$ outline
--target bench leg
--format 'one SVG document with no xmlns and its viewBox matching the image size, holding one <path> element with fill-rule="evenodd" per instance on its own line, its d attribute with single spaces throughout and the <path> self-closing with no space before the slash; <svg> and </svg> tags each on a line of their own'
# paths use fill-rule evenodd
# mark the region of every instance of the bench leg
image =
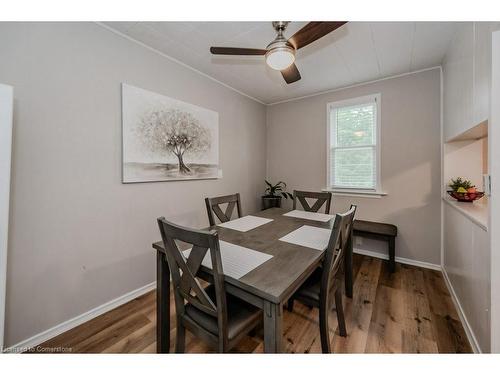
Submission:
<svg viewBox="0 0 500 375">
<path fill-rule="evenodd" d="M 390 272 L 393 273 L 395 272 L 395 237 L 390 237 L 389 240 L 388 245 L 389 243 L 389 262 Z"/>
</svg>

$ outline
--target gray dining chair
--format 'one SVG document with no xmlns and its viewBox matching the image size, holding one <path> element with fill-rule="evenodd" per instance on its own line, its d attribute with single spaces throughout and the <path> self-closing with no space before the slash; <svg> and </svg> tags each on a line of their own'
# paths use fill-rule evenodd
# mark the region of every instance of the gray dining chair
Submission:
<svg viewBox="0 0 500 375">
<path fill-rule="evenodd" d="M 325 213 L 329 215 L 331 200 L 331 192 L 315 192 L 303 191 L 293 190 L 293 209 L 295 210 L 297 207 L 297 201 L 299 201 L 305 211 L 314 212 L 318 212 L 323 205 L 325 205 Z M 315 199 L 315 201 L 311 206 L 308 202 L 306 198 Z"/>
<path fill-rule="evenodd" d="M 293 312 L 293 304 L 294 300 L 298 300 L 308 306 L 319 308 L 321 345 L 323 353 L 331 353 L 328 316 L 334 301 L 337 315 L 340 336 L 347 336 L 342 300 L 342 277 L 344 261 L 344 257 L 352 237 L 352 225 L 354 218 L 356 209 L 356 205 L 351 205 L 350 210 L 342 214 L 336 215 L 325 256 L 322 266 L 318 268 L 314 272 L 297 291 L 288 302 L 288 310 Z"/>
<path fill-rule="evenodd" d="M 166 252 L 168 262 L 172 276 L 177 326 L 175 352 L 182 354 L 185 350 L 185 330 L 187 329 L 195 335 L 205 341 L 219 352 L 227 352 L 232 348 L 249 332 L 262 322 L 262 310 L 247 303 L 234 296 L 226 293 L 225 289 L 218 235 L 216 231 L 204 231 L 185 228 L 166 221 L 163 216 L 157 220 Z M 208 252 L 212 266 L 213 283 L 203 289 L 197 277 L 199 273 L 202 261 Z M 192 246 L 188 257 L 178 248 L 178 240 Z"/>
<path fill-rule="evenodd" d="M 219 219 L 222 223 L 230 221 L 235 207 L 237 208 L 237 213 L 238 217 L 242 217 L 240 194 L 236 192 L 236 194 L 210 198 L 205 198 L 206 207 L 210 226 L 216 225 L 215 216 Z M 222 211 L 220 205 L 228 203 L 225 211 Z"/>
</svg>

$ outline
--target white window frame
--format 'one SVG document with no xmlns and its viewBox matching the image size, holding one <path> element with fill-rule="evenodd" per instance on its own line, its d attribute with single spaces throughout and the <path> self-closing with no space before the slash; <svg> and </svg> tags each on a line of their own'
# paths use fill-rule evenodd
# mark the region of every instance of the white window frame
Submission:
<svg viewBox="0 0 500 375">
<path fill-rule="evenodd" d="M 359 196 L 365 196 L 380 197 L 387 194 L 382 191 L 381 176 L 381 97 L 381 93 L 375 94 L 327 103 L 327 138 L 326 150 L 327 178 L 325 191 L 331 191 L 336 195 Z M 376 113 L 375 136 L 376 141 L 375 150 L 375 176 L 376 180 L 375 184 L 375 188 L 346 188 L 331 186 L 331 173 L 330 175 L 331 167 L 331 140 L 330 136 L 332 126 L 335 126 L 331 122 L 331 112 L 333 109 L 364 104 L 374 102 L 376 103 Z M 337 132 L 334 127 L 334 132 Z"/>
</svg>

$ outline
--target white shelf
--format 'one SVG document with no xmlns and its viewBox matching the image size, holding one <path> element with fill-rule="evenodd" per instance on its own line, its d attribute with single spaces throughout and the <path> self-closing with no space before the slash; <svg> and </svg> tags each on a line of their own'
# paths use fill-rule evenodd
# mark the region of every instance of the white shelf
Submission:
<svg viewBox="0 0 500 375">
<path fill-rule="evenodd" d="M 472 127 L 460 134 L 452 138 L 445 142 L 446 143 L 461 141 L 472 140 L 476 140 L 484 138 L 488 136 L 488 121 L 487 119 Z"/>
<path fill-rule="evenodd" d="M 482 202 L 484 199 L 486 203 L 487 198 L 483 197 L 478 201 L 470 203 L 466 202 L 459 202 L 449 197 L 443 197 L 443 200 L 452 207 L 457 210 L 481 228 L 486 231 L 488 230 L 488 221 L 489 211 L 488 204 Z"/>
</svg>

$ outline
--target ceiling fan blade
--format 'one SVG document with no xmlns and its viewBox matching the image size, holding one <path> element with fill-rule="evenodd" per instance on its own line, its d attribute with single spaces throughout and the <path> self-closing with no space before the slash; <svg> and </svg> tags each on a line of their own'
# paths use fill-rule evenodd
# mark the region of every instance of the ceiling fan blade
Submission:
<svg viewBox="0 0 500 375">
<path fill-rule="evenodd" d="M 287 83 L 288 84 L 294 83 L 295 82 L 301 79 L 301 76 L 299 71 L 296 65 L 293 63 L 287 68 L 281 71 L 283 77 Z"/>
<path fill-rule="evenodd" d="M 331 32 L 335 30 L 348 22 L 340 22 L 310 22 L 292 36 L 288 41 L 295 49 L 299 49 L 321 38 Z"/>
<path fill-rule="evenodd" d="M 209 51 L 213 54 L 220 55 L 265 55 L 267 51 L 268 50 L 262 49 L 244 48 L 222 47 L 211 47 Z"/>
</svg>

